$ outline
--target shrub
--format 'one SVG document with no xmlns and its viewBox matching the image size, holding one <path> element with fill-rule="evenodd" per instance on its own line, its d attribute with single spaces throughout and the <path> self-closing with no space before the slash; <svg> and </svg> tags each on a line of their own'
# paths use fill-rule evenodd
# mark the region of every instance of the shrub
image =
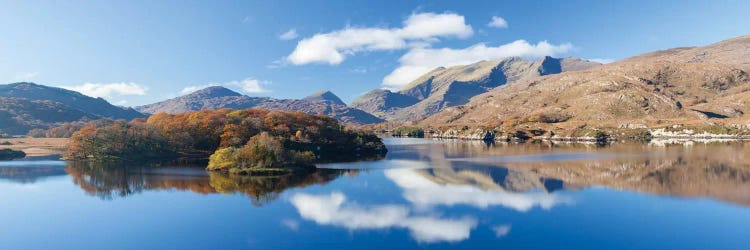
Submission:
<svg viewBox="0 0 750 250">
<path fill-rule="evenodd" d="M 209 164 L 206 170 L 217 171 L 229 171 L 233 169 L 257 169 L 276 168 L 291 164 L 300 165 L 307 165 L 315 161 L 316 157 L 314 153 L 309 151 L 286 150 L 283 146 L 279 138 L 273 137 L 268 132 L 264 132 L 252 137 L 244 147 L 231 147 L 220 149 L 209 157 Z"/>
<path fill-rule="evenodd" d="M 224 170 L 235 167 L 241 167 L 238 164 L 238 157 L 241 153 L 242 149 L 230 147 L 217 150 L 209 157 L 209 161 L 208 165 L 206 169 L 210 171 L 217 171 Z"/>
</svg>

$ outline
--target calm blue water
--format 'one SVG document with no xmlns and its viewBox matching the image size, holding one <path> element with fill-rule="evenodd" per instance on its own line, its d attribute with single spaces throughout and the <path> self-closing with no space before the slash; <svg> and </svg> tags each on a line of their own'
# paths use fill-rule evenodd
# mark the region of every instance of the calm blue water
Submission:
<svg viewBox="0 0 750 250">
<path fill-rule="evenodd" d="M 646 144 L 620 144 L 604 147 L 594 145 L 560 144 L 489 145 L 477 142 L 388 139 L 390 153 L 384 161 L 321 165 L 317 171 L 281 178 L 239 178 L 206 173 L 200 167 L 180 166 L 98 166 L 50 161 L 25 161 L 0 164 L 0 249 L 368 249 L 673 249 L 748 249 L 750 245 L 750 146 L 743 143 L 678 145 Z"/>
</svg>

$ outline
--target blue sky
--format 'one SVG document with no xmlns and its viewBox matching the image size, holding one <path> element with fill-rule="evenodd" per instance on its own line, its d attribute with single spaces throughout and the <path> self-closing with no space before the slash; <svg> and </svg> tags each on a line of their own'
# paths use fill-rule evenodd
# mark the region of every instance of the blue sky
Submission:
<svg viewBox="0 0 750 250">
<path fill-rule="evenodd" d="M 495 1 L 0 1 L 0 81 L 6 83 L 24 81 L 71 88 L 124 105 L 141 105 L 176 96 L 183 92 L 205 86 L 220 84 L 250 95 L 283 98 L 300 98 L 322 89 L 329 89 L 348 102 L 369 90 L 383 87 L 396 88 L 415 75 L 437 64 L 460 64 L 471 60 L 492 59 L 509 55 L 532 57 L 548 54 L 560 57 L 571 56 L 592 59 L 621 59 L 644 52 L 674 47 L 702 45 L 750 33 L 749 1 Z"/>
</svg>

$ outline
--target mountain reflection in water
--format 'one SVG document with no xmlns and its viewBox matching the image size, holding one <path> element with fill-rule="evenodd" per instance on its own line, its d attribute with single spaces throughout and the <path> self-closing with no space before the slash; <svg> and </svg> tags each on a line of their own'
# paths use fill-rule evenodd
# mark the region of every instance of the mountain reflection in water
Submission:
<svg viewBox="0 0 750 250">
<path fill-rule="evenodd" d="M 138 229 L 156 226 L 163 217 L 174 217 L 188 229 L 210 227 L 204 234 L 222 242 L 229 248 L 242 248 L 246 238 L 233 238 L 239 232 L 251 235 L 265 233 L 263 237 L 281 238 L 277 241 L 256 239 L 259 248 L 309 248 L 325 239 L 341 242 L 341 247 L 376 248 L 403 246 L 404 240 L 420 247 L 461 245 L 470 248 L 505 240 L 519 240 L 509 248 L 524 248 L 530 243 L 548 246 L 574 239 L 578 247 L 608 248 L 612 245 L 594 244 L 613 234 L 624 235 L 621 242 L 675 234 L 695 240 L 689 241 L 650 241 L 661 248 L 683 248 L 687 246 L 713 249 L 725 239 L 737 243 L 744 239 L 739 229 L 750 221 L 750 143 L 736 142 L 677 144 L 616 143 L 611 145 L 538 143 L 514 144 L 446 140 L 385 139 L 390 151 L 384 160 L 317 165 L 317 169 L 281 176 L 235 176 L 206 172 L 202 164 L 121 165 L 54 161 L 18 161 L 0 164 L 0 186 L 8 199 L 29 198 L 8 208 L 4 220 L 42 214 L 29 212 L 53 197 L 64 201 L 54 204 L 63 210 L 98 214 L 90 218 L 110 218 L 104 224 L 116 219 L 108 217 L 121 212 L 141 219 Z M 28 230 L 47 225 L 57 232 L 68 225 L 47 219 L 36 221 Z M 154 234 L 155 240 L 185 240 L 184 233 L 168 236 Z M 160 207 L 171 202 L 181 203 L 179 210 Z M 105 225 L 84 232 L 91 234 L 110 228 Z M 144 208 L 158 212 L 152 215 L 140 213 Z M 678 231 L 693 226 L 697 231 Z M 25 227 L 26 223 L 20 222 L 14 227 Z M 128 205 L 132 210 L 117 210 Z M 189 239 L 181 246 L 190 247 Z M 78 202 L 88 205 L 76 208 Z M 589 237 L 599 240 L 591 243 Z M 141 238 L 152 236 L 144 233 Z"/>
<path fill-rule="evenodd" d="M 31 183 L 44 178 L 67 175 L 71 176 L 74 183 L 91 195 L 106 199 L 128 196 L 150 190 L 177 190 L 205 194 L 220 193 L 224 194 L 243 193 L 258 201 L 269 200 L 286 189 L 317 184 L 323 185 L 342 175 L 355 175 L 361 170 L 384 169 L 386 177 L 416 200 L 427 200 L 430 195 L 422 190 L 435 190 L 449 185 L 486 190 L 502 190 L 513 193 L 539 190 L 549 193 L 562 189 L 578 189 L 590 186 L 605 186 L 617 189 L 626 189 L 657 194 L 690 197 L 708 197 L 750 207 L 750 143 L 736 142 L 661 145 L 632 143 L 606 145 L 586 144 L 505 144 L 474 141 L 442 140 L 393 139 L 387 159 L 379 161 L 318 165 L 318 169 L 284 176 L 268 177 L 232 176 L 204 171 L 201 165 L 180 164 L 163 166 L 133 165 L 103 165 L 95 163 L 54 161 L 50 160 L 5 162 L 0 165 L 0 178 L 23 183 Z"/>
<path fill-rule="evenodd" d="M 507 189 L 513 191 L 524 191 L 534 189 L 550 191 L 563 188 L 576 189 L 592 186 L 604 186 L 617 189 L 624 189 L 663 195 L 686 197 L 707 197 L 750 207 L 750 143 L 740 141 L 711 143 L 667 144 L 617 143 L 609 145 L 566 143 L 511 144 L 447 140 L 440 144 L 423 144 L 414 146 L 417 150 L 410 152 L 395 150 L 399 158 L 428 162 L 429 169 L 419 171 L 436 183 L 447 183 L 476 186 L 485 189 Z"/>
</svg>

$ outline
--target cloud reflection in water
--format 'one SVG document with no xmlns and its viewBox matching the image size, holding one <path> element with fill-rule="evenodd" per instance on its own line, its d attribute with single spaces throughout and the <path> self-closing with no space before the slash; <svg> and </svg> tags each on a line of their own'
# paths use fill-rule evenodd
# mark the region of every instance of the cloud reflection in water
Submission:
<svg viewBox="0 0 750 250">
<path fill-rule="evenodd" d="M 347 201 L 345 195 L 339 192 L 334 192 L 329 195 L 314 195 L 301 193 L 294 195 L 291 199 L 292 204 L 296 207 L 302 218 L 311 220 L 321 225 L 332 225 L 354 230 L 400 228 L 405 228 L 409 230 L 413 238 L 420 242 L 430 243 L 435 242 L 452 242 L 464 240 L 469 238 L 471 229 L 475 228 L 477 224 L 476 219 L 468 217 L 456 219 L 443 219 L 429 216 L 413 215 L 407 206 L 389 204 L 363 207 Z"/>
<path fill-rule="evenodd" d="M 445 205 L 449 206 L 461 204 L 465 205 L 469 205 L 480 208 L 485 208 L 498 205 L 514 209 L 520 212 L 527 211 L 535 206 L 539 206 L 545 209 L 549 209 L 558 204 L 565 204 L 573 202 L 571 200 L 553 193 L 534 192 L 516 193 L 503 190 L 484 190 L 474 186 L 469 185 L 447 184 L 439 184 L 432 181 L 413 170 L 405 169 L 390 169 L 385 171 L 386 176 L 404 190 L 404 198 L 419 208 L 424 208 L 439 205 Z"/>
</svg>

